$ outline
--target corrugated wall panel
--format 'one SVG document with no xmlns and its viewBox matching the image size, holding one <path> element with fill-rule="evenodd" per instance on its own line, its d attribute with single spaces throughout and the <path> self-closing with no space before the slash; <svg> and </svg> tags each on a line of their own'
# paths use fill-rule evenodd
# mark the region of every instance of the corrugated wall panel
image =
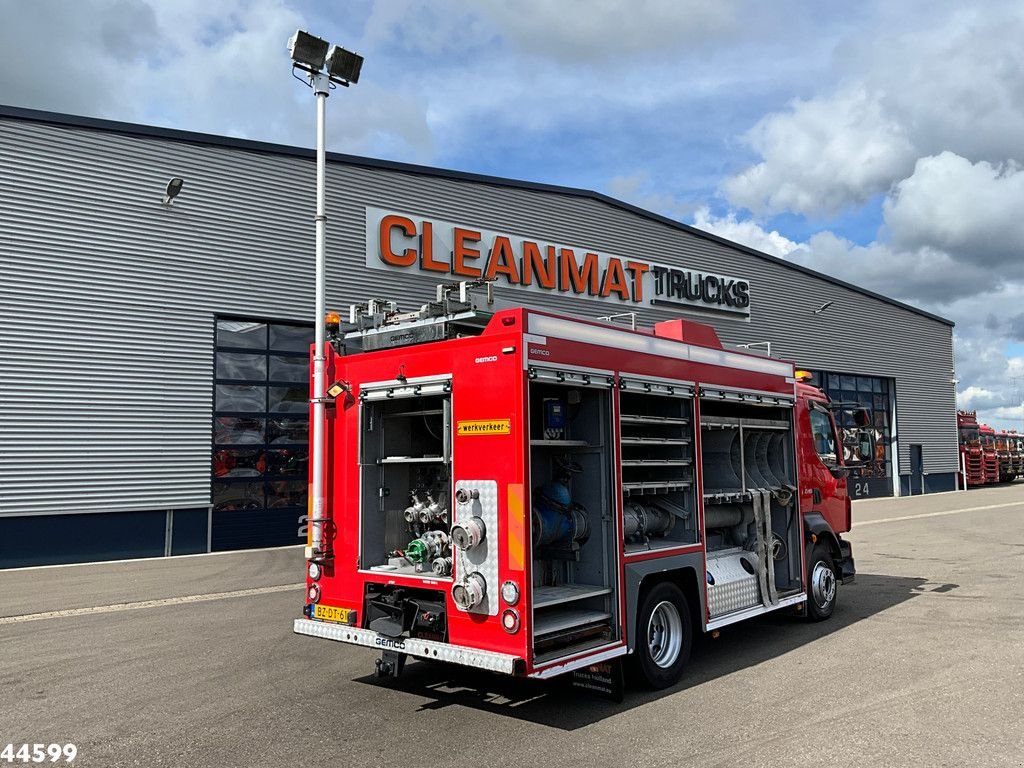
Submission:
<svg viewBox="0 0 1024 768">
<path fill-rule="evenodd" d="M 0 514 L 196 507 L 208 505 L 214 315 L 223 314 L 308 322 L 313 307 L 313 163 L 308 158 L 0 118 L 0 510 Z M 773 353 L 812 368 L 891 377 L 896 380 L 901 467 L 906 470 L 909 443 L 923 443 L 926 472 L 953 472 L 957 464 L 950 332 L 948 326 L 871 297 L 586 197 L 331 162 L 328 171 L 328 298 L 335 308 L 373 295 L 402 298 L 409 307 L 433 296 L 432 279 L 364 268 L 365 205 L 377 206 L 597 250 L 748 277 L 752 284 L 751 320 L 712 319 L 727 344 L 772 341 Z M 498 297 L 590 318 L 616 311 L 616 304 L 499 288 Z M 160 205 L 163 188 L 172 175 L 186 179 L 180 199 L 170 208 Z M 637 319 L 645 324 L 675 315 L 669 311 L 643 310 Z M 817 316 L 812 310 L 828 299 L 836 305 Z"/>
</svg>

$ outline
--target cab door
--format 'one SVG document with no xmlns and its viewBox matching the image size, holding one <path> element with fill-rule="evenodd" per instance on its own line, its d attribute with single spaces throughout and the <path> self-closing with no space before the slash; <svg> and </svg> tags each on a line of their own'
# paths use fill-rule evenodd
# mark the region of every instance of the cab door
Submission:
<svg viewBox="0 0 1024 768">
<path fill-rule="evenodd" d="M 834 531 L 841 532 L 849 530 L 849 523 L 847 519 L 847 481 L 844 473 L 839 467 L 841 456 L 841 446 L 832 415 L 824 405 L 810 399 L 801 399 L 806 406 L 798 409 L 798 456 L 801 478 L 801 511 L 805 514 L 811 511 L 819 512 Z"/>
</svg>

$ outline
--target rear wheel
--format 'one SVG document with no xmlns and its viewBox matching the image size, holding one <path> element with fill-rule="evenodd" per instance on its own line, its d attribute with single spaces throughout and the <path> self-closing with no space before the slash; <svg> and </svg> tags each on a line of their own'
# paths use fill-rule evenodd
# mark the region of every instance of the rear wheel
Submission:
<svg viewBox="0 0 1024 768">
<path fill-rule="evenodd" d="M 830 617 L 834 611 L 838 595 L 838 586 L 833 559 L 828 548 L 820 543 L 813 547 L 808 558 L 807 617 L 813 621 L 821 621 Z"/>
<path fill-rule="evenodd" d="M 665 582 L 656 585 L 647 592 L 641 604 L 638 616 L 634 655 L 636 671 L 642 681 L 652 688 L 661 689 L 674 685 L 680 679 L 690 655 L 692 640 L 692 625 L 688 603 L 682 591 L 674 584 Z"/>
</svg>

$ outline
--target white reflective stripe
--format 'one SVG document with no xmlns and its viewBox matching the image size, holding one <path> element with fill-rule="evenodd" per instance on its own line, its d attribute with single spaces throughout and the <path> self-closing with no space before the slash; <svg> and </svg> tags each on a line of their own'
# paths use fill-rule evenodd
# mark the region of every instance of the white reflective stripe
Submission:
<svg viewBox="0 0 1024 768">
<path fill-rule="evenodd" d="M 621 350 L 625 349 L 677 359 L 775 375 L 792 377 L 795 369 L 791 363 L 691 345 L 683 342 L 645 334 L 585 324 L 560 318 L 531 314 L 529 318 L 529 332 L 567 340 L 593 344 Z"/>
<path fill-rule="evenodd" d="M 514 674 L 520 657 L 427 640 L 411 638 L 390 639 L 370 630 L 304 619 L 295 619 L 293 629 L 294 633 L 384 650 L 391 650 L 418 657 L 435 659 L 506 674 Z"/>
<path fill-rule="evenodd" d="M 798 604 L 806 601 L 806 594 L 802 592 L 800 594 L 786 598 L 780 600 L 778 604 L 769 608 L 762 606 L 758 606 L 748 609 L 716 619 L 706 624 L 706 632 L 715 629 L 786 607 Z"/>
</svg>

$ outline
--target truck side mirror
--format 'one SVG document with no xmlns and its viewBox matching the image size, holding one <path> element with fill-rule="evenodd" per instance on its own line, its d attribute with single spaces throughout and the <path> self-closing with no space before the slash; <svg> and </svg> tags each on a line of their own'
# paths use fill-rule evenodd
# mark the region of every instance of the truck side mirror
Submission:
<svg viewBox="0 0 1024 768">
<path fill-rule="evenodd" d="M 869 411 L 865 408 L 857 408 L 853 413 L 856 426 L 862 428 L 869 427 L 871 423 L 871 417 Z"/>
<path fill-rule="evenodd" d="M 857 435 L 857 461 L 868 464 L 875 462 L 876 440 L 873 430 L 858 430 Z"/>
</svg>

